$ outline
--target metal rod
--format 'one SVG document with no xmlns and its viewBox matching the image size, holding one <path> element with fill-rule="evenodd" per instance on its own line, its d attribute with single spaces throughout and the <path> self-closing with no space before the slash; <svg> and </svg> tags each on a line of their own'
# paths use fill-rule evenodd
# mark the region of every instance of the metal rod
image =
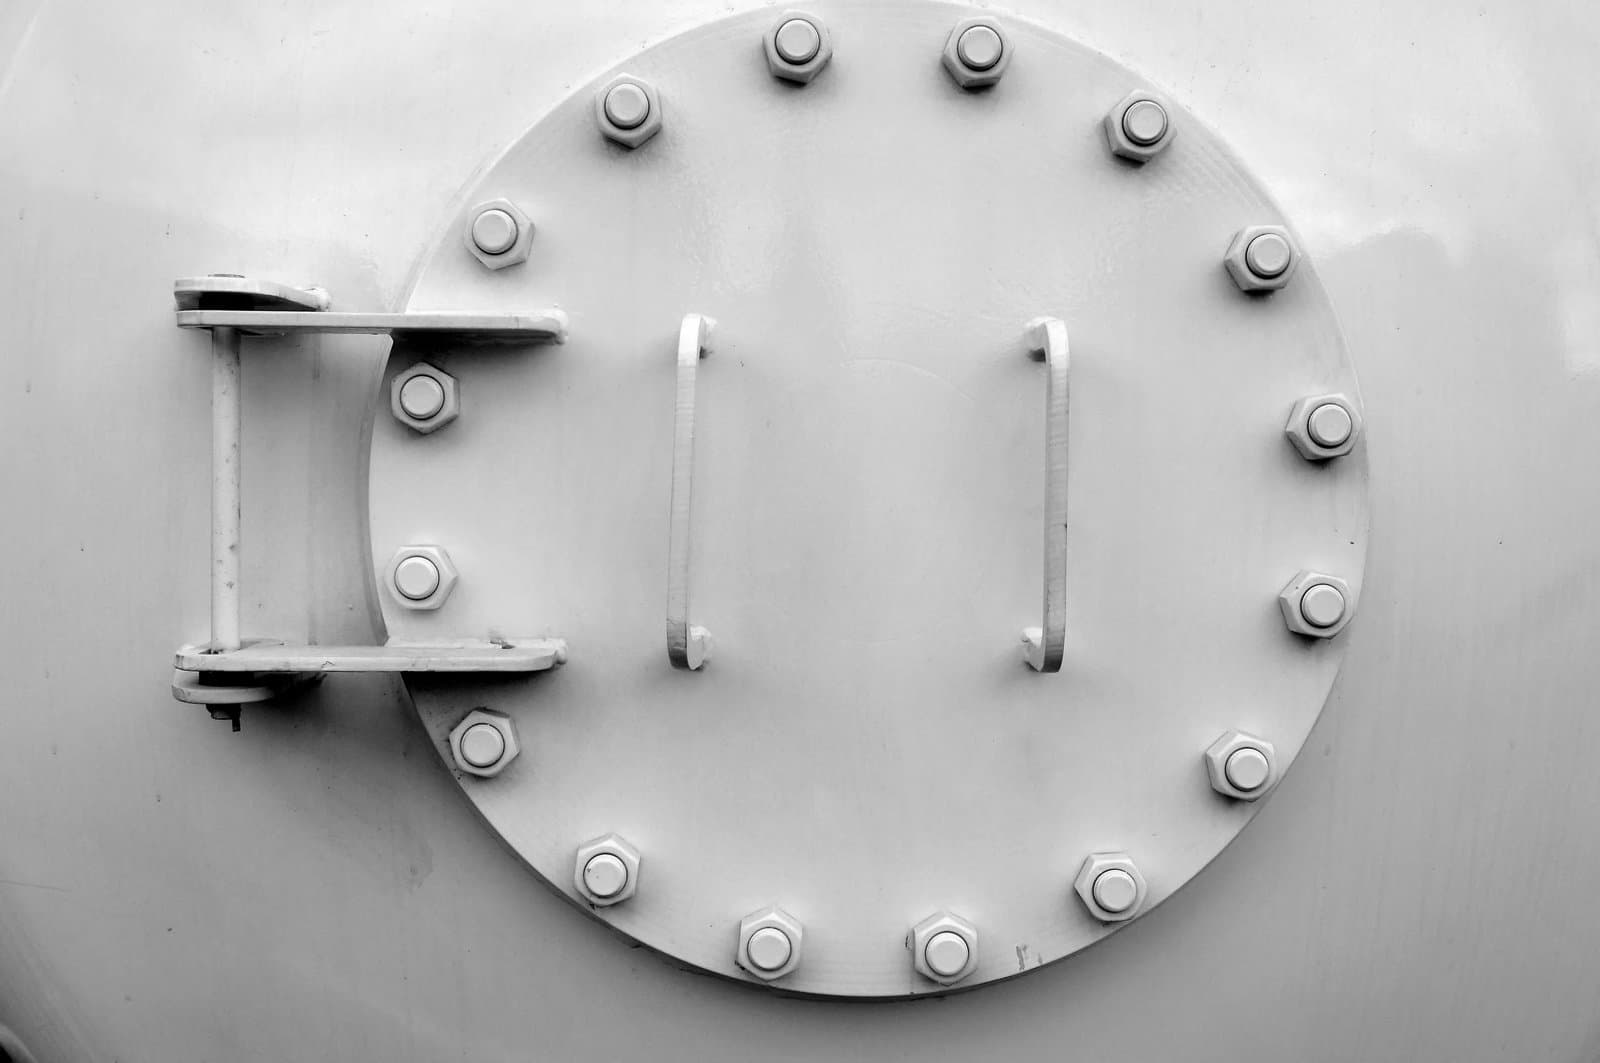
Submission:
<svg viewBox="0 0 1600 1063">
<path fill-rule="evenodd" d="M 1026 661 L 1037 671 L 1047 673 L 1059 672 L 1064 657 L 1067 538 L 1067 468 L 1069 397 L 1069 364 L 1068 337 L 1065 324 L 1056 318 L 1040 318 L 1028 323 L 1029 353 L 1042 357 L 1047 368 L 1046 405 L 1045 485 L 1043 563 L 1043 622 L 1041 627 L 1024 629 L 1022 640 Z"/>
<path fill-rule="evenodd" d="M 216 653 L 240 649 L 241 431 L 241 376 L 240 333 L 233 327 L 212 328 L 212 422 L 211 647 Z"/>
<path fill-rule="evenodd" d="M 681 324 L 677 350 L 673 466 L 669 524 L 669 564 L 667 626 L 668 657 L 674 667 L 696 671 L 707 661 L 713 645 L 709 631 L 689 621 L 690 522 L 694 453 L 696 374 L 714 322 L 700 314 L 686 314 Z"/>
</svg>

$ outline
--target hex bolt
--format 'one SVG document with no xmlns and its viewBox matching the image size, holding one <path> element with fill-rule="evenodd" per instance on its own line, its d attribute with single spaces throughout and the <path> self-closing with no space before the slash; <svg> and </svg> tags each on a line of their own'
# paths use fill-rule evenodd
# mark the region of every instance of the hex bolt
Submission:
<svg viewBox="0 0 1600 1063">
<path fill-rule="evenodd" d="M 582 871 L 583 881 L 588 890 L 596 896 L 603 899 L 610 899 L 620 892 L 625 886 L 628 880 L 627 869 L 621 860 L 613 854 L 599 854 L 586 861 Z"/>
<path fill-rule="evenodd" d="M 401 596 L 411 601 L 426 600 L 438 591 L 442 578 L 438 566 L 429 558 L 417 554 L 402 559 L 394 571 L 394 586 Z"/>
<path fill-rule="evenodd" d="M 1300 399 L 1292 406 L 1285 427 L 1285 435 L 1300 454 L 1308 461 L 1321 462 L 1346 455 L 1352 451 L 1362 428 L 1362 418 L 1353 400 L 1343 393 L 1310 396 Z"/>
<path fill-rule="evenodd" d="M 1119 914 L 1126 912 L 1133 906 L 1137 898 L 1138 888 L 1137 883 L 1127 871 L 1122 869 L 1109 869 L 1097 875 L 1092 885 L 1092 895 L 1095 902 L 1099 907 L 1110 913 Z"/>
<path fill-rule="evenodd" d="M 1144 99 L 1136 102 L 1127 108 L 1122 115 L 1121 124 L 1124 132 L 1133 143 L 1147 147 L 1160 141 L 1166 134 L 1169 122 L 1166 112 L 1159 104 L 1152 100 Z"/>
<path fill-rule="evenodd" d="M 1246 264 L 1255 276 L 1265 279 L 1277 278 L 1286 271 L 1291 261 L 1291 250 L 1287 241 L 1281 234 L 1266 233 L 1251 239 L 1246 249 Z"/>
<path fill-rule="evenodd" d="M 1294 633 L 1315 638 L 1332 638 L 1347 626 L 1353 614 L 1354 599 L 1348 582 L 1340 578 L 1303 569 L 1279 593 L 1280 609 L 1289 630 Z"/>
<path fill-rule="evenodd" d="M 436 610 L 442 607 L 458 581 L 459 574 L 443 547 L 425 544 L 400 547 L 392 557 L 386 570 L 386 583 L 400 606 L 413 610 Z"/>
<path fill-rule="evenodd" d="M 1235 283 L 1241 290 L 1249 293 L 1268 292 L 1283 288 L 1288 284 L 1302 254 L 1286 229 L 1276 225 L 1258 225 L 1245 228 L 1235 235 L 1224 257 L 1224 264 Z"/>
<path fill-rule="evenodd" d="M 992 86 L 1000 80 L 1011 60 L 1013 49 L 1003 29 L 990 18 L 973 18 L 959 22 L 948 37 L 942 55 L 942 62 L 949 74 L 962 89 L 970 90 Z"/>
<path fill-rule="evenodd" d="M 535 226 L 526 213 L 510 200 L 500 198 L 477 204 L 468 213 L 463 235 L 467 250 L 488 269 L 498 270 L 527 261 L 530 255 Z"/>
<path fill-rule="evenodd" d="M 924 957 L 930 969 L 936 974 L 942 977 L 955 977 L 967 965 L 971 957 L 971 949 L 965 939 L 958 934 L 951 931 L 941 931 L 930 938 L 924 949 Z"/>
<path fill-rule="evenodd" d="M 787 934 L 775 927 L 765 927 L 753 933 L 746 945 L 746 955 L 752 965 L 763 972 L 771 972 L 779 969 L 787 963 L 793 954 L 793 945 Z"/>
<path fill-rule="evenodd" d="M 741 921 L 736 959 L 739 966 L 754 976 L 765 981 L 775 980 L 792 972 L 800 963 L 803 943 L 803 926 L 796 918 L 779 908 L 770 907 L 751 914 Z"/>
<path fill-rule="evenodd" d="M 506 747 L 505 739 L 499 729 L 487 723 L 476 723 L 464 731 L 460 739 L 462 760 L 471 766 L 480 769 L 490 767 L 499 761 L 504 755 Z"/>
<path fill-rule="evenodd" d="M 396 375 L 391 382 L 391 412 L 395 419 L 420 434 L 431 434 L 453 422 L 460 414 L 459 384 L 452 375 L 424 361 L 414 365 Z"/>
<path fill-rule="evenodd" d="M 1106 114 L 1103 124 L 1108 147 L 1114 155 L 1142 165 L 1166 149 L 1175 138 L 1175 128 L 1171 119 L 1171 110 L 1164 100 L 1149 92 L 1140 90 L 1126 96 Z"/>
<path fill-rule="evenodd" d="M 418 420 L 429 420 L 441 411 L 445 402 L 444 388 L 437 378 L 426 375 L 417 375 L 405 381 L 400 390 L 399 402 L 404 414 Z"/>
<path fill-rule="evenodd" d="M 650 112 L 649 100 L 643 89 L 633 84 L 621 84 L 614 87 L 607 92 L 604 105 L 606 117 L 614 124 L 623 130 L 633 130 L 643 124 Z"/>
<path fill-rule="evenodd" d="M 1270 775 L 1270 765 L 1266 756 L 1261 750 L 1254 748 L 1239 749 L 1228 756 L 1224 764 L 1224 777 L 1230 785 L 1244 792 L 1252 792 L 1260 789 L 1264 784 Z"/>
<path fill-rule="evenodd" d="M 595 907 L 607 907 L 618 904 L 634 896 L 637 889 L 641 862 L 639 850 L 615 833 L 596 838 L 580 846 L 576 853 L 574 868 L 574 885 L 576 892 Z"/>
<path fill-rule="evenodd" d="M 490 209 L 479 213 L 472 223 L 471 232 L 474 244 L 486 254 L 499 255 L 510 249 L 518 237 L 518 227 L 514 218 L 503 209 Z"/>
<path fill-rule="evenodd" d="M 923 920 L 911 929 L 910 942 L 914 969 L 926 978 L 944 985 L 951 985 L 966 978 L 976 969 L 978 961 L 978 930 L 971 922 L 948 911 L 940 911 Z"/>
<path fill-rule="evenodd" d="M 791 18 L 779 27 L 775 36 L 775 47 L 781 59 L 792 65 L 799 65 L 808 61 L 818 53 L 821 43 L 820 33 L 810 21 L 800 18 Z"/>
<path fill-rule="evenodd" d="M 1334 627 L 1344 617 L 1347 605 L 1343 594 L 1338 588 L 1326 583 L 1317 583 L 1306 590 L 1302 595 L 1300 601 L 1300 613 L 1307 623 L 1319 629 Z"/>
<path fill-rule="evenodd" d="M 965 30 L 960 36 L 957 43 L 957 57 L 964 66 L 977 71 L 986 71 L 995 66 L 1001 59 L 1004 49 L 1003 41 L 993 27 L 986 25 L 978 25 Z"/>
<path fill-rule="evenodd" d="M 1121 922 L 1132 918 L 1142 910 L 1148 891 L 1147 882 L 1129 854 L 1119 851 L 1093 852 L 1085 859 L 1074 881 L 1074 888 L 1091 916 L 1102 922 Z"/>
<path fill-rule="evenodd" d="M 513 722 L 507 715 L 481 708 L 471 711 L 451 729 L 448 740 L 453 758 L 458 769 L 467 774 L 486 779 L 498 775 L 520 754 L 520 746 Z"/>
<path fill-rule="evenodd" d="M 1202 758 L 1211 786 L 1218 793 L 1235 800 L 1254 801 L 1267 792 L 1276 774 L 1276 753 L 1272 742 L 1234 729 L 1223 734 L 1204 751 Z"/>
<path fill-rule="evenodd" d="M 831 60 L 832 46 L 826 26 L 813 14 L 795 11 L 785 11 L 764 36 L 763 47 L 770 73 L 777 78 L 805 85 L 813 80 Z"/>
<path fill-rule="evenodd" d="M 608 139 L 630 149 L 639 147 L 662 129 L 662 110 L 660 96 L 656 89 L 646 81 L 629 75 L 619 75 L 597 92 L 595 103 L 596 120 L 602 134 Z"/>
<path fill-rule="evenodd" d="M 1308 437 L 1320 447 L 1331 449 L 1339 446 L 1349 439 L 1353 428 L 1351 413 L 1339 405 L 1328 402 L 1312 410 L 1307 421 Z"/>
</svg>

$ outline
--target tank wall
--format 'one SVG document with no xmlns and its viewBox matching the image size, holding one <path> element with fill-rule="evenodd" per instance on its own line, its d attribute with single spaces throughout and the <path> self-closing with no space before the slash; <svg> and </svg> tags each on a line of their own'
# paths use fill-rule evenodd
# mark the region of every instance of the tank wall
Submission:
<svg viewBox="0 0 1600 1063">
<path fill-rule="evenodd" d="M 170 0 L 133 5 L 18 2 L 0 13 L 0 356 L 9 430 L 1 469 L 7 695 L 0 699 L 0 1016 L 42 1060 L 437 1058 L 954 1059 L 999 1052 L 1122 1060 L 1595 1059 L 1600 929 L 1588 913 L 1600 876 L 1592 634 L 1600 620 L 1593 455 L 1600 450 L 1600 245 L 1594 240 L 1597 137 L 1589 110 L 1600 10 L 1558 3 L 1311 3 L 1015 3 L 1009 13 L 1053 26 L 1143 71 L 1231 142 L 1295 219 L 1343 320 L 1366 400 L 1374 521 L 1364 600 L 1343 676 L 1302 758 L 1242 838 L 1173 900 L 1097 948 L 1018 982 L 940 1001 L 866 1006 L 793 1001 L 686 973 L 623 943 L 544 889 L 473 815 L 391 680 L 336 676 L 291 709 L 250 711 L 239 735 L 168 696 L 172 646 L 206 635 L 208 369 L 206 340 L 171 327 L 171 279 L 218 270 L 321 283 L 345 306 L 392 308 L 463 185 L 554 101 L 640 47 L 725 12 L 707 0 L 573 5 L 296 2 L 246 8 Z M 380 341 L 324 337 L 246 362 L 246 626 L 332 643 L 373 637 L 361 545 L 360 432 L 382 361 Z"/>
</svg>

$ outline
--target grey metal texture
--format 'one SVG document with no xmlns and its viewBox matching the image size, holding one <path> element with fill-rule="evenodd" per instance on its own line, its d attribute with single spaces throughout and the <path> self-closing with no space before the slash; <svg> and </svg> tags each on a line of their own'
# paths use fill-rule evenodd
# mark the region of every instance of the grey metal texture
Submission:
<svg viewBox="0 0 1600 1063">
<path fill-rule="evenodd" d="M 806 957 L 777 984 L 790 992 L 884 999 L 943 990 L 916 971 L 905 935 L 926 914 L 946 908 L 973 920 L 981 939 L 967 987 L 1036 971 L 1116 929 L 1084 913 L 1070 886 L 1089 852 L 1126 849 L 1143 868 L 1152 906 L 1172 895 L 1244 828 L 1255 809 L 1214 794 L 1200 758 L 1217 735 L 1234 727 L 1268 736 L 1290 762 L 1321 711 L 1347 643 L 1306 641 L 1285 630 L 1277 593 L 1303 567 L 1339 574 L 1358 590 L 1367 543 L 1366 452 L 1312 466 L 1283 438 L 1284 413 L 1304 393 L 1355 387 L 1355 373 L 1311 259 L 1287 289 L 1261 298 L 1240 293 L 1222 265 L 1235 231 L 1281 215 L 1225 144 L 1175 107 L 1186 134 L 1156 162 L 1132 167 L 1107 151 L 1102 118 L 1142 77 L 1068 38 L 1027 23 L 1006 27 L 1013 62 L 994 89 L 963 92 L 931 61 L 969 7 L 924 3 L 845 8 L 829 23 L 856 56 L 800 92 L 768 75 L 758 47 L 770 16 L 760 11 L 709 22 L 621 62 L 664 94 L 674 118 L 658 137 L 626 154 L 593 133 L 591 99 L 612 71 L 578 87 L 477 179 L 473 202 L 503 194 L 525 204 L 542 237 L 526 265 L 487 277 L 446 218 L 407 304 L 496 312 L 515 304 L 560 305 L 573 318 L 571 341 L 529 357 L 441 350 L 434 362 L 458 378 L 471 408 L 449 432 L 424 441 L 386 416 L 372 425 L 369 509 L 374 567 L 420 535 L 448 547 L 463 575 L 448 604 L 425 614 L 380 596 L 389 636 L 417 642 L 492 629 L 562 637 L 573 647 L 568 667 L 523 686 L 413 683 L 416 704 L 439 747 L 464 713 L 486 705 L 516 719 L 525 754 L 491 783 L 461 782 L 491 828 L 579 906 L 569 868 L 579 841 L 616 829 L 652 862 L 637 897 L 600 915 L 633 939 L 702 970 L 745 979 L 732 944 L 741 915 L 775 903 L 806 924 Z M 675 362 L 698 354 L 683 311 L 704 311 L 718 324 L 693 392 L 693 537 L 674 461 Z M 1063 533 L 1066 637 L 1060 670 L 1024 664 L 1018 632 L 1040 620 L 1042 556 L 1058 558 Z M 673 674 L 659 643 L 663 613 L 685 626 L 679 593 L 659 588 L 685 565 L 693 569 L 693 614 L 716 635 L 715 656 L 694 675 Z M 1071 338 L 1072 421 L 1041 416 L 1067 392 L 1029 352 L 1040 314 L 1060 315 Z M 866 142 L 858 124 L 863 107 L 898 117 Z M 1045 466 L 1065 468 L 1065 498 L 1046 486 Z"/>
<path fill-rule="evenodd" d="M 805 1002 L 685 973 L 572 912 L 483 828 L 389 678 L 335 675 L 293 708 L 248 710 L 239 735 L 170 699 L 162 657 L 206 631 L 207 352 L 203 338 L 177 334 L 163 305 L 172 278 L 214 268 L 325 285 L 357 306 L 400 307 L 412 264 L 467 201 L 465 183 L 541 111 L 643 47 L 727 13 L 709 0 L 573 5 L 296 0 L 268 9 L 153 1 L 135 6 L 18 0 L 0 9 L 1 346 L 8 400 L 5 644 L 10 683 L 0 705 L 0 1018 L 42 1061 L 357 1058 L 961 1059 L 1006 1054 L 1112 1060 L 1593 1060 L 1600 1052 L 1600 951 L 1596 689 L 1600 502 L 1587 484 L 1600 440 L 1600 258 L 1591 235 L 1599 145 L 1589 108 L 1600 8 L 1552 2 L 1129 3 L 1020 0 L 1009 14 L 1076 38 L 1139 71 L 1230 143 L 1295 224 L 1360 366 L 1372 466 L 1373 544 L 1347 665 L 1302 754 L 1246 832 L 1179 894 L 1105 943 L 1026 979 L 941 1001 L 877 1006 Z M 358 454 L 381 374 L 383 342 L 335 336 L 289 340 L 281 356 L 247 365 L 245 520 L 268 514 L 305 531 L 261 540 L 243 559 L 251 629 L 327 643 L 373 643 Z M 836 30 L 834 60 L 810 94 L 859 61 Z"/>
</svg>

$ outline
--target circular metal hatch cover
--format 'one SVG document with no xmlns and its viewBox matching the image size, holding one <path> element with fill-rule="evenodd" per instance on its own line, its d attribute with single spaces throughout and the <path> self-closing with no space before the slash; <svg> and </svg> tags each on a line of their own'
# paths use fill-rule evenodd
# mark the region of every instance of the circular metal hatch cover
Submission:
<svg viewBox="0 0 1600 1063">
<path fill-rule="evenodd" d="M 1285 440 L 1284 418 L 1302 396 L 1357 391 L 1328 298 L 1305 260 L 1281 292 L 1245 295 L 1222 264 L 1236 232 L 1288 222 L 1219 140 L 1170 102 L 1171 145 L 1143 166 L 1112 155 L 1103 117 L 1144 83 L 1104 56 L 1042 28 L 1004 18 L 1004 76 L 990 89 L 961 88 L 940 59 L 953 27 L 977 12 L 929 3 L 822 9 L 833 60 L 805 85 L 773 77 L 762 39 L 781 19 L 768 10 L 705 25 L 649 49 L 559 104 L 484 173 L 419 273 L 409 308 L 511 310 L 559 304 L 572 319 L 565 346 L 425 352 L 459 382 L 459 419 L 426 435 L 381 412 L 373 425 L 369 494 L 373 567 L 391 639 L 539 635 L 568 639 L 570 662 L 534 679 L 410 678 L 423 722 L 485 820 L 551 885 L 637 941 L 710 972 L 799 992 L 858 997 L 912 996 L 1003 979 L 1071 954 L 1124 924 L 1095 917 L 1074 886 L 1091 853 L 1124 852 L 1144 881 L 1142 894 L 1117 875 L 1098 882 L 1107 901 L 1145 913 L 1191 878 L 1243 828 L 1256 805 L 1215 792 L 1201 754 L 1227 731 L 1262 737 L 1276 749 L 1269 788 L 1305 742 L 1340 665 L 1344 642 L 1290 633 L 1278 594 L 1303 569 L 1344 578 L 1358 597 L 1367 532 L 1365 452 L 1312 463 Z M 1071 344 L 1065 664 L 1053 675 L 1023 663 L 1017 635 L 1040 618 L 1048 368 L 1027 356 L 1025 325 L 1043 315 L 1063 320 Z M 714 658 L 698 672 L 672 668 L 663 638 L 680 322 L 691 311 L 718 321 L 697 376 L 691 565 L 694 618 L 716 634 Z M 397 549 L 416 543 L 443 547 L 459 578 L 441 609 L 409 608 L 384 580 Z M 595 94 L 621 72 L 651 88 L 661 131 L 632 150 L 600 135 Z M 511 202 L 537 227 L 526 263 L 493 270 L 464 243 L 478 203 Z M 464 771 L 450 733 L 478 708 L 512 720 L 521 753 L 490 778 Z M 582 895 L 581 845 L 612 833 L 638 854 L 624 900 L 608 905 Z M 589 877 L 610 890 L 630 874 L 625 852 Z M 425 357 L 400 343 L 389 361 L 390 379 Z M 937 913 L 951 913 L 967 938 L 938 937 Z M 477 734 L 466 745 L 480 759 L 500 747 Z M 1159 133 L 1142 110 L 1129 127 Z"/>
</svg>

